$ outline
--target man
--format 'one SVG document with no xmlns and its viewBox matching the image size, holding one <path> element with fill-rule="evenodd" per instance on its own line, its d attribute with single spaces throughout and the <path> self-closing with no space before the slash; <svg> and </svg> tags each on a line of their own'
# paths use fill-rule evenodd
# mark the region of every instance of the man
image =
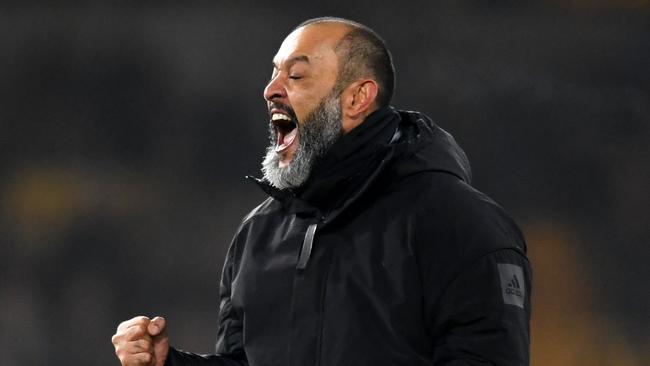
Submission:
<svg viewBox="0 0 650 366">
<path fill-rule="evenodd" d="M 528 365 L 531 270 L 525 255 L 525 245 L 518 227 L 498 205 L 469 185 L 470 174 L 467 159 L 452 137 L 420 113 L 398 111 L 389 106 L 394 84 L 392 59 L 383 42 L 369 27 L 340 18 L 317 18 L 299 25 L 284 41 L 274 59 L 273 75 L 264 92 L 270 114 L 271 143 L 263 163 L 264 180 L 254 180 L 271 196 L 244 219 L 233 240 L 223 269 L 216 355 L 199 356 L 169 347 L 164 318 L 137 317 L 121 324 L 112 339 L 122 365 L 303 365 Z"/>
</svg>

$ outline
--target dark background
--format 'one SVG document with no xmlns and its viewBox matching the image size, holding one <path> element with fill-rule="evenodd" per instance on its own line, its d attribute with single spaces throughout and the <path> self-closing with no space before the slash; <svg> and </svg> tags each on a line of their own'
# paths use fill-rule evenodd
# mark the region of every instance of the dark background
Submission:
<svg viewBox="0 0 650 366">
<path fill-rule="evenodd" d="M 138 314 L 167 316 L 172 344 L 200 353 L 211 353 L 216 333 L 218 282 L 224 253 L 240 218 L 266 196 L 242 176 L 257 175 L 267 139 L 267 117 L 261 92 L 271 73 L 271 58 L 292 27 L 307 18 L 324 15 L 349 17 L 369 25 L 385 38 L 394 56 L 398 80 L 394 106 L 425 112 L 455 136 L 472 160 L 475 186 L 501 203 L 524 228 L 534 269 L 533 365 L 640 365 L 650 358 L 649 226 L 650 138 L 650 1 L 468 1 L 446 2 L 361 2 L 329 1 L 325 4 L 290 2 L 59 1 L 48 6 L 34 2 L 2 2 L 0 10 L 0 365 L 118 365 L 110 340 L 118 323 Z"/>
</svg>

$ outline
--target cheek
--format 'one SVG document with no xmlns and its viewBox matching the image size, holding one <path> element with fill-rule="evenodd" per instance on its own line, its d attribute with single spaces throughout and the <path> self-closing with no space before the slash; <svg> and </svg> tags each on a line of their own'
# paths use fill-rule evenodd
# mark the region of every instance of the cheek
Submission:
<svg viewBox="0 0 650 366">
<path fill-rule="evenodd" d="M 313 75 L 298 84 L 292 85 L 287 89 L 287 97 L 299 120 L 300 121 L 304 121 L 305 117 L 313 111 L 320 103 L 324 97 L 328 95 L 333 87 L 335 80 L 325 79 L 319 75 Z"/>
<path fill-rule="evenodd" d="M 291 106 L 298 117 L 298 121 L 304 121 L 307 116 L 318 106 L 325 95 L 319 91 L 318 93 L 313 90 L 299 90 L 301 91 L 296 90 L 296 91 L 287 93 Z"/>
<path fill-rule="evenodd" d="M 294 96 L 289 95 L 289 99 L 292 107 L 298 118 L 300 122 L 304 121 L 305 119 L 314 109 L 319 103 L 321 99 L 314 95 L 298 94 Z"/>
</svg>

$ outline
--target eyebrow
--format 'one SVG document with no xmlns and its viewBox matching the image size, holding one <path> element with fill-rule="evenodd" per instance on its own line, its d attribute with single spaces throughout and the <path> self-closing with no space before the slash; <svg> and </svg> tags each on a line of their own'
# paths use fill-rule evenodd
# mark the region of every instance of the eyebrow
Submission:
<svg viewBox="0 0 650 366">
<path fill-rule="evenodd" d="M 299 62 L 304 62 L 308 64 L 310 63 L 309 57 L 305 55 L 298 55 L 300 56 L 296 56 L 292 57 L 285 61 L 285 64 L 289 67 L 293 65 L 294 63 Z M 275 61 L 273 61 L 273 67 L 277 69 L 277 65 Z"/>
</svg>

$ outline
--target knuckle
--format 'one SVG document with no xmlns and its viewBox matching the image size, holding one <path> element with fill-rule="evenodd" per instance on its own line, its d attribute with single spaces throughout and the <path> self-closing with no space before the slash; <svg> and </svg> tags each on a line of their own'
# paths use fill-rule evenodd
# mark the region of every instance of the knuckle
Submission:
<svg viewBox="0 0 650 366">
<path fill-rule="evenodd" d="M 145 316 L 137 316 L 132 319 L 133 321 L 138 323 L 142 322 L 149 321 L 149 318 Z"/>
<path fill-rule="evenodd" d="M 144 327 L 140 326 L 135 326 L 128 329 L 127 336 L 132 339 L 136 337 L 141 336 L 144 332 Z"/>
<path fill-rule="evenodd" d="M 129 326 L 128 325 L 127 321 L 122 321 L 124 322 L 119 323 L 116 329 L 116 333 L 125 328 Z"/>
<path fill-rule="evenodd" d="M 152 355 L 149 353 L 145 353 L 143 354 L 142 355 L 142 361 L 146 362 L 147 363 L 151 361 L 152 359 Z"/>
<path fill-rule="evenodd" d="M 128 356 L 129 352 L 122 346 L 117 346 L 115 349 L 115 354 L 121 359 Z"/>
<path fill-rule="evenodd" d="M 130 319 L 123 321 L 118 325 L 118 329 L 125 328 L 127 328 L 135 324 L 144 323 L 149 321 L 149 318 L 145 316 L 137 316 Z"/>
<path fill-rule="evenodd" d="M 129 328 L 129 331 L 132 333 L 136 333 L 142 331 L 144 328 L 144 326 L 140 324 L 136 325 L 135 325 Z"/>
</svg>

